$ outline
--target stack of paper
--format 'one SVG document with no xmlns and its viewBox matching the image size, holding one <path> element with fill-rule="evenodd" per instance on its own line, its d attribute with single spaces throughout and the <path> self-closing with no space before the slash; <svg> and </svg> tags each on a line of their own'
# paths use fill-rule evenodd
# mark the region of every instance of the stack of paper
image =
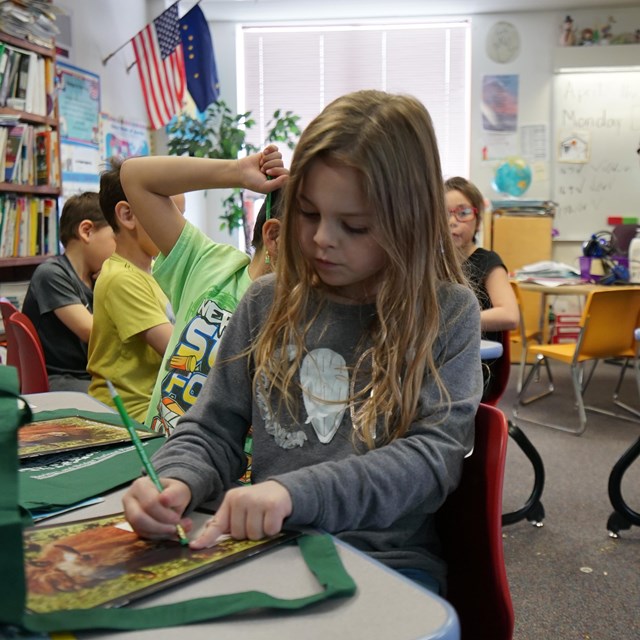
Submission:
<svg viewBox="0 0 640 640">
<path fill-rule="evenodd" d="M 582 282 L 579 269 L 564 263 L 552 261 L 541 261 L 527 265 L 516 271 L 516 280 L 523 282 L 532 282 L 549 286 L 553 286 L 565 284 L 574 284 Z"/>
</svg>

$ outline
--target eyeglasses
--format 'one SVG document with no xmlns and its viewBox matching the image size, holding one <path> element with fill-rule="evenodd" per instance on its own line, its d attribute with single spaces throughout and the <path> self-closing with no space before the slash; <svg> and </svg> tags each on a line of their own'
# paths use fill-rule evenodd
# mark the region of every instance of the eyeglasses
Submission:
<svg viewBox="0 0 640 640">
<path fill-rule="evenodd" d="M 468 207 L 462 205 L 448 210 L 448 214 L 455 217 L 458 222 L 466 222 L 472 219 L 477 215 L 478 211 L 475 207 Z"/>
</svg>

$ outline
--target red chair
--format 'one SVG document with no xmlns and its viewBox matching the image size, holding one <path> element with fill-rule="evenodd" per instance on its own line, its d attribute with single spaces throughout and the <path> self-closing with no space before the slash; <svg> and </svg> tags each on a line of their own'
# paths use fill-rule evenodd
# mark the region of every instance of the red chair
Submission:
<svg viewBox="0 0 640 640">
<path fill-rule="evenodd" d="M 18 355 L 14 337 L 8 322 L 10 316 L 14 313 L 19 311 L 6 297 L 0 297 L 0 311 L 2 318 L 7 341 L 7 346 L 6 365 L 15 367 L 19 369 Z"/>
<path fill-rule="evenodd" d="M 515 441 L 532 465 L 534 472 L 534 482 L 530 496 L 522 507 L 512 512 L 502 514 L 502 524 L 507 525 L 516 523 L 525 518 L 534 526 L 541 527 L 545 516 L 544 508 L 540 499 L 544 490 L 545 474 L 543 462 L 539 453 L 523 431 L 510 419 L 508 423 L 509 436 Z M 500 341 L 503 348 L 502 356 L 490 364 L 490 377 L 482 398 L 482 403 L 496 407 L 508 384 L 511 366 L 510 353 L 510 335 L 509 331 L 502 331 Z"/>
<path fill-rule="evenodd" d="M 43 350 L 36 330 L 30 319 L 24 314 L 20 312 L 15 312 L 8 318 L 8 324 L 11 328 L 17 347 L 19 361 L 18 366 L 21 390 L 22 394 L 49 392 L 49 384 Z"/>
<path fill-rule="evenodd" d="M 462 480 L 456 490 L 449 496 L 437 515 L 437 527 L 443 544 L 444 556 L 448 564 L 448 587 L 446 597 L 456 610 L 460 619 L 462 640 L 489 638 L 493 640 L 511 640 L 513 635 L 514 615 L 504 561 L 501 514 L 503 482 L 507 445 L 509 435 L 507 421 L 501 410 L 481 403 L 476 416 L 474 452 L 464 462 Z"/>
</svg>

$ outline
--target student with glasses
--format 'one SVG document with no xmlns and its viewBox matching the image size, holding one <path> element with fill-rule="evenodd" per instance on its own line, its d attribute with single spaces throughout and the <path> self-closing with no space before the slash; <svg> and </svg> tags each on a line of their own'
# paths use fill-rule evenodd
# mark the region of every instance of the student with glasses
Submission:
<svg viewBox="0 0 640 640">
<path fill-rule="evenodd" d="M 462 177 L 452 177 L 445 182 L 445 200 L 449 218 L 449 224 L 455 245 L 462 255 L 464 271 L 479 300 L 481 311 L 481 328 L 486 339 L 500 341 L 500 332 L 517 328 L 519 320 L 519 311 L 516 299 L 509 282 L 507 269 L 499 255 L 495 252 L 478 247 L 475 242 L 485 204 L 482 195 L 475 185 Z"/>
</svg>

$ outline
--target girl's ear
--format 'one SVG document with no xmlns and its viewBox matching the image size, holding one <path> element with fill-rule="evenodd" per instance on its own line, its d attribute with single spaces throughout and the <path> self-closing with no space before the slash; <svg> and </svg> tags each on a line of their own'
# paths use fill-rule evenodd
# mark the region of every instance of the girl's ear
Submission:
<svg viewBox="0 0 640 640">
<path fill-rule="evenodd" d="M 279 234 L 280 236 L 281 222 L 277 219 L 272 218 L 264 222 L 262 230 L 262 236 L 263 244 L 266 250 L 272 256 L 277 256 Z"/>
<path fill-rule="evenodd" d="M 91 235 L 95 229 L 95 225 L 92 221 L 88 219 L 83 219 L 79 224 L 77 228 L 77 236 L 81 241 L 88 242 Z"/>
<path fill-rule="evenodd" d="M 135 229 L 135 219 L 132 213 L 129 203 L 123 200 L 118 202 L 115 207 L 116 218 L 119 226 L 131 230 Z"/>
</svg>

